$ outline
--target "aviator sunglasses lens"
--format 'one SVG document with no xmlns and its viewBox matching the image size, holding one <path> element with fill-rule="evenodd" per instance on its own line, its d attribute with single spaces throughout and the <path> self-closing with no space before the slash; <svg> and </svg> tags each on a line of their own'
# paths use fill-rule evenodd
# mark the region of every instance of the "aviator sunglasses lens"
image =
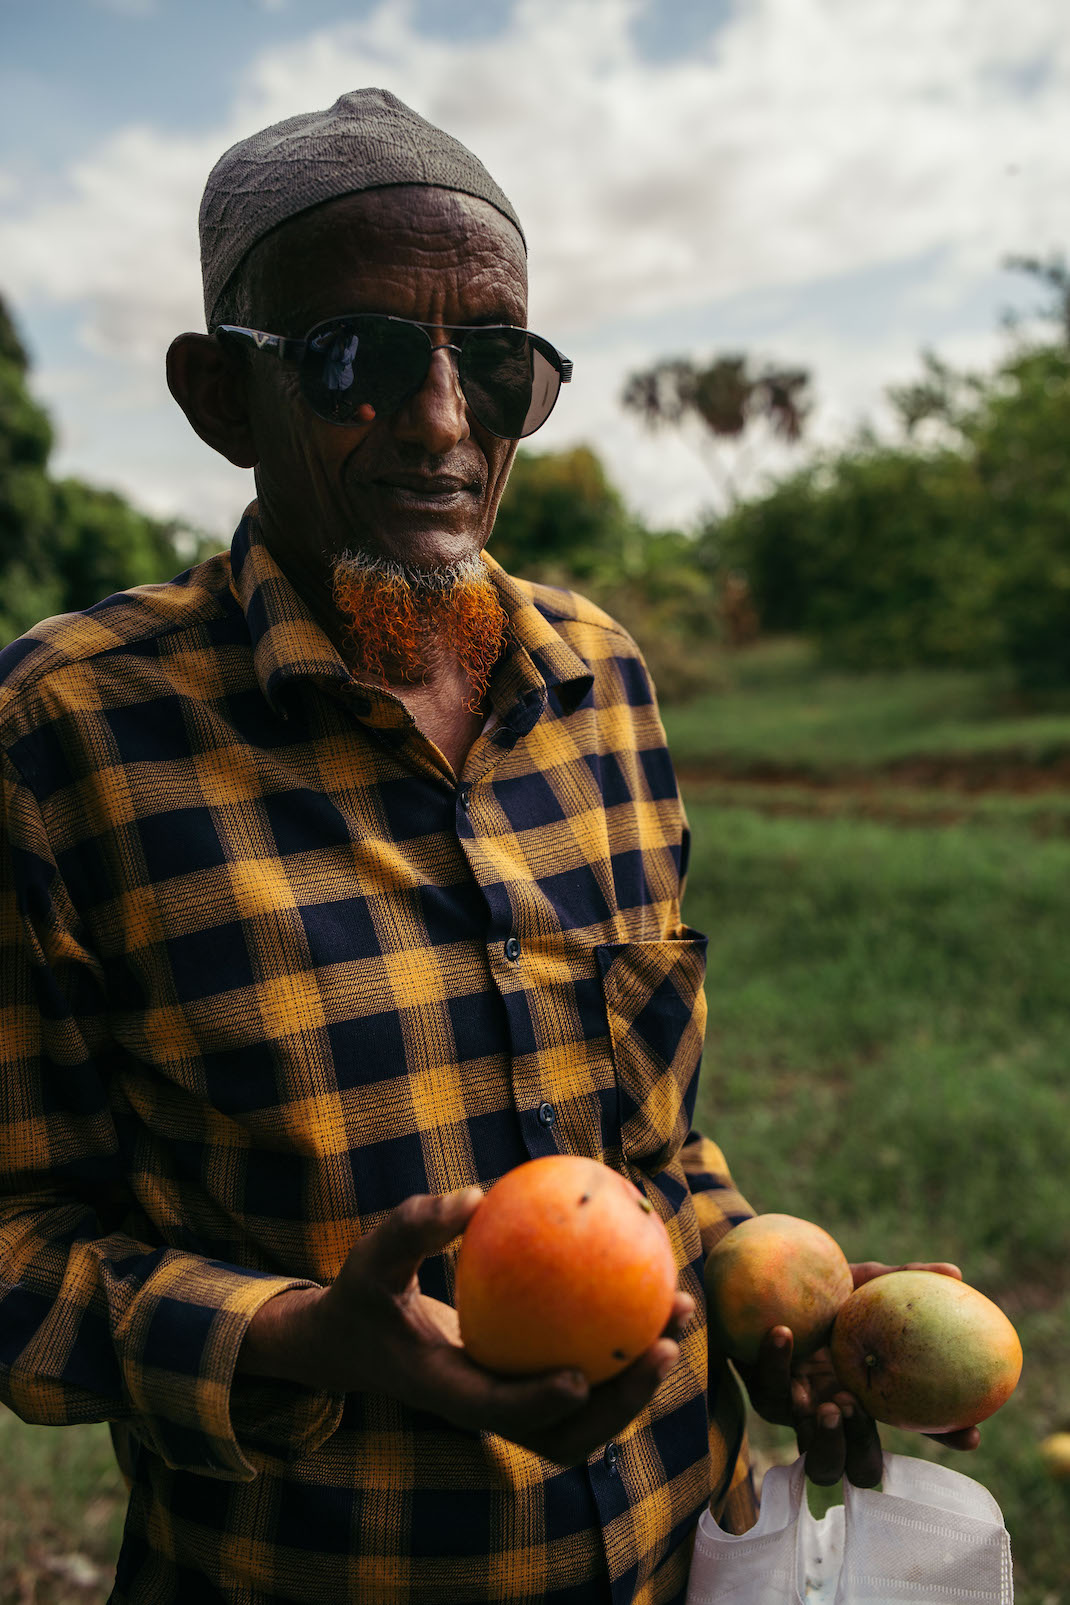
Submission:
<svg viewBox="0 0 1070 1605">
<path fill-rule="evenodd" d="M 303 392 L 311 408 L 326 421 L 342 424 L 353 421 L 361 406 L 369 405 L 377 415 L 389 413 L 422 384 L 428 370 L 431 344 L 421 327 L 368 314 L 321 325 L 309 334 L 301 374 Z"/>
<path fill-rule="evenodd" d="M 524 438 L 542 426 L 554 408 L 563 378 L 553 348 L 539 337 L 522 330 L 500 329 L 481 331 L 477 329 L 465 334 L 458 371 L 462 389 L 472 413 L 491 432 L 509 440 Z"/>
<path fill-rule="evenodd" d="M 533 344 L 525 331 L 495 330 L 469 332 L 464 336 L 459 363 L 459 377 L 464 395 L 473 414 L 490 431 L 504 438 L 519 438 L 531 430 L 525 426 L 531 406 Z"/>
</svg>

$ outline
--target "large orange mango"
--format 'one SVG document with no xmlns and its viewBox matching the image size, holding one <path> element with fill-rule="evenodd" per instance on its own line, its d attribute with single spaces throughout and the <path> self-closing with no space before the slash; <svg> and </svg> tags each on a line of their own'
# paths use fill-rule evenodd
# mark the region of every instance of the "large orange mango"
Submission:
<svg viewBox="0 0 1070 1605">
<path fill-rule="evenodd" d="M 998 1410 L 1017 1386 L 1023 1360 L 1021 1345 L 1014 1327 L 998 1306 L 963 1281 L 933 1272 L 904 1270 L 883 1274 L 860 1286 L 845 1303 L 837 1316 L 830 1344 L 836 1375 L 876 1420 L 909 1430 L 942 1433 L 977 1424 Z"/>
<path fill-rule="evenodd" d="M 666 1227 L 642 1193 L 626 1178 L 597 1161 L 578 1156 L 554 1155 L 526 1162 L 501 1178 L 488 1192 L 465 1229 L 457 1262 L 456 1301 L 462 1340 L 472 1359 L 493 1370 L 511 1374 L 535 1373 L 562 1367 L 579 1368 L 593 1385 L 615 1375 L 641 1355 L 665 1330 L 673 1304 L 678 1274 Z"/>
<path fill-rule="evenodd" d="M 707 1257 L 705 1272 L 711 1342 L 734 1359 L 749 1363 L 756 1361 L 762 1339 L 774 1325 L 791 1327 L 796 1354 L 811 1354 L 826 1341 L 837 1311 L 853 1290 L 853 1278 L 845 1255 L 831 1235 L 811 1222 L 788 1215 L 770 1213 L 746 1220 L 721 1239 Z"/>
</svg>

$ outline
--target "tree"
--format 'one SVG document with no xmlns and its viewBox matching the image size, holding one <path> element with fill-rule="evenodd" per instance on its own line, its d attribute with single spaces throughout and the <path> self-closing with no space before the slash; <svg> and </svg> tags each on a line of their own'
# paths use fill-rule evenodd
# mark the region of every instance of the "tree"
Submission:
<svg viewBox="0 0 1070 1605">
<path fill-rule="evenodd" d="M 0 645 L 49 615 L 87 607 L 114 591 L 138 584 L 166 579 L 188 565 L 189 551 L 184 558 L 180 543 L 188 533 L 177 523 L 160 521 L 136 510 L 117 493 L 90 486 L 76 479 L 53 480 L 47 471 L 54 438 L 48 415 L 29 391 L 29 360 L 7 310 L 0 299 Z M 217 548 L 207 537 L 194 535 L 192 543 L 197 558 Z"/>
<path fill-rule="evenodd" d="M 1041 312 L 1041 316 L 1055 322 L 1059 327 L 1063 342 L 1070 347 L 1070 269 L 1062 253 L 1055 253 L 1046 260 L 1032 256 L 1016 255 L 1006 258 L 1004 265 L 1009 269 L 1023 272 L 1040 281 L 1049 290 L 1049 303 Z M 1013 327 L 1016 320 L 1012 317 L 1010 321 Z"/>
<path fill-rule="evenodd" d="M 731 471 L 723 454 L 711 455 L 710 446 L 718 443 L 739 446 L 745 434 L 759 428 L 770 438 L 793 444 L 799 441 L 810 405 L 808 372 L 769 365 L 753 373 L 744 355 L 721 355 L 703 367 L 686 358 L 664 359 L 630 376 L 621 395 L 622 405 L 652 430 L 670 426 L 697 443 L 709 468 L 719 480 L 724 499 L 730 507 L 738 498 L 738 469 Z"/>
<path fill-rule="evenodd" d="M 48 592 L 48 572 L 38 560 L 38 549 L 46 534 L 51 512 L 51 497 L 45 468 L 54 440 L 47 414 L 33 399 L 27 387 L 28 358 L 5 307 L 0 300 L 0 585 L 0 598 L 9 598 L 14 590 L 38 593 L 43 599 Z"/>
<path fill-rule="evenodd" d="M 919 384 L 899 391 L 905 422 L 933 416 L 952 426 L 952 435 L 936 445 L 889 444 L 868 438 L 793 475 L 768 495 L 739 507 L 706 536 L 718 546 L 721 563 L 745 569 L 765 627 L 814 634 L 827 660 L 852 668 L 1010 663 L 1022 687 L 1070 685 L 1070 474 L 1065 443 L 1070 437 L 1070 348 L 1060 344 L 1017 348 L 987 376 L 960 375 L 930 360 Z"/>
<path fill-rule="evenodd" d="M 1000 553 L 1000 573 L 996 598 L 1007 654 L 1023 687 L 1034 688 L 1070 684 L 1070 461 L 1066 450 L 1070 434 L 1070 345 L 1038 346 L 1018 353 L 998 371 L 997 379 L 969 427 L 970 450 L 985 493 L 985 511 L 992 547 Z"/>
<path fill-rule="evenodd" d="M 564 585 L 587 581 L 602 571 L 618 572 L 637 537 L 637 524 L 626 511 L 618 491 L 609 482 L 600 459 L 589 447 L 579 446 L 568 450 L 538 454 L 519 449 L 495 522 L 490 551 L 511 573 Z"/>
</svg>

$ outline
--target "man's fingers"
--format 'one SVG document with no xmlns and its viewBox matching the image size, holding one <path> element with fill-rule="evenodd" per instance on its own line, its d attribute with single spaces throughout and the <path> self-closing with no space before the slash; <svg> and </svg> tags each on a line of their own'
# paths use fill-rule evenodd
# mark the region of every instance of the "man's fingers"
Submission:
<svg viewBox="0 0 1070 1605">
<path fill-rule="evenodd" d="M 911 1262 L 895 1266 L 879 1262 L 860 1262 L 850 1266 L 856 1288 L 878 1276 L 897 1270 L 921 1270 L 949 1276 L 959 1280 L 964 1279 L 960 1267 L 951 1262 Z"/>
<path fill-rule="evenodd" d="M 806 1472 L 811 1481 L 823 1486 L 835 1484 L 845 1475 L 857 1487 L 873 1487 L 879 1483 L 883 1474 L 883 1451 L 875 1424 L 852 1398 L 824 1401 L 816 1411 L 801 1418 L 797 1424 L 798 1449 L 806 1456 Z"/>
<path fill-rule="evenodd" d="M 855 1486 L 867 1488 L 878 1486 L 883 1475 L 883 1450 L 876 1425 L 855 1401 L 840 1405 L 845 1439 L 845 1471 L 849 1479 Z"/>
<path fill-rule="evenodd" d="M 901 1269 L 926 1271 L 951 1277 L 958 1280 L 963 1280 L 963 1274 L 959 1266 L 950 1262 L 911 1262 L 900 1267 Z"/>
<path fill-rule="evenodd" d="M 842 1479 L 846 1462 L 846 1443 L 842 1411 L 835 1403 L 823 1403 L 806 1423 L 807 1429 L 799 1432 L 799 1447 L 806 1455 L 806 1475 L 816 1484 L 828 1486 Z"/>
<path fill-rule="evenodd" d="M 441 1250 L 464 1229 L 484 1196 L 474 1185 L 446 1195 L 413 1195 L 395 1208 L 376 1229 L 356 1244 L 354 1252 L 360 1257 L 362 1273 L 393 1292 L 400 1293 L 408 1286 L 423 1259 Z"/>
<path fill-rule="evenodd" d="M 757 1363 L 746 1380 L 753 1400 L 766 1419 L 788 1422 L 801 1401 L 797 1400 L 797 1386 L 806 1386 L 792 1376 L 793 1348 L 793 1335 L 789 1327 L 781 1325 L 770 1329 L 762 1340 Z"/>
<path fill-rule="evenodd" d="M 797 1434 L 800 1451 L 806 1455 L 806 1472 L 811 1481 L 823 1486 L 833 1485 L 845 1476 L 857 1487 L 873 1487 L 880 1483 L 883 1472 L 883 1452 L 875 1424 L 855 1403 L 827 1401 L 801 1423 Z"/>
<path fill-rule="evenodd" d="M 792 1423 L 804 1403 L 796 1397 L 796 1379 L 792 1374 L 793 1338 L 790 1327 L 778 1326 L 769 1330 L 760 1343 L 757 1360 L 752 1363 L 734 1362 L 754 1407 L 764 1419 L 782 1424 Z M 800 1382 L 805 1393 L 805 1384 Z"/>
<path fill-rule="evenodd" d="M 783 1324 L 770 1329 L 763 1339 L 760 1347 L 759 1362 L 764 1375 L 768 1380 L 767 1385 L 779 1394 L 788 1396 L 791 1389 L 793 1353 L 793 1335 L 791 1329 Z"/>
<path fill-rule="evenodd" d="M 423 1380 L 436 1412 L 462 1427 L 491 1430 L 562 1464 L 577 1464 L 624 1427 L 642 1410 L 679 1358 L 679 1347 L 672 1339 L 662 1338 L 621 1374 L 591 1390 L 581 1373 L 565 1370 L 530 1378 L 502 1378 L 474 1364 L 462 1351 L 443 1347 L 427 1358 Z"/>
<path fill-rule="evenodd" d="M 850 1268 L 856 1289 L 876 1277 L 887 1273 L 897 1268 L 882 1262 L 861 1262 L 851 1264 Z"/>
<path fill-rule="evenodd" d="M 647 1404 L 680 1358 L 679 1346 L 671 1339 L 661 1338 L 620 1375 L 592 1389 L 586 1407 L 571 1420 L 563 1424 L 552 1437 L 532 1439 L 539 1452 L 561 1464 L 576 1464 L 586 1459 L 595 1449 L 604 1444 L 633 1420 Z"/>
<path fill-rule="evenodd" d="M 981 1437 L 980 1432 L 976 1425 L 943 1434 L 936 1433 L 924 1434 L 946 1447 L 962 1451 L 972 1451 L 978 1448 Z"/>
<path fill-rule="evenodd" d="M 489 1430 L 516 1441 L 523 1441 L 522 1434 L 557 1425 L 582 1409 L 590 1397 L 590 1388 L 580 1371 L 560 1370 L 535 1376 L 507 1377 L 490 1372 L 473 1362 L 462 1349 L 444 1345 L 423 1356 L 419 1378 L 414 1380 L 414 1392 L 425 1396 L 419 1402 L 456 1425 L 472 1430 Z"/>
<path fill-rule="evenodd" d="M 673 1341 L 663 1337 L 625 1371 L 590 1390 L 579 1406 L 553 1420 L 536 1398 L 537 1410 L 530 1410 L 531 1400 L 519 1400 L 512 1382 L 505 1384 L 510 1393 L 500 1399 L 496 1419 L 486 1419 L 484 1424 L 559 1465 L 578 1465 L 626 1427 L 647 1404 L 679 1358 L 679 1346 Z M 570 1373 L 557 1373 L 551 1382 Z"/>
<path fill-rule="evenodd" d="M 696 1307 L 694 1299 L 685 1292 L 677 1291 L 668 1322 L 662 1335 L 676 1340 L 680 1338 L 689 1326 Z"/>
</svg>

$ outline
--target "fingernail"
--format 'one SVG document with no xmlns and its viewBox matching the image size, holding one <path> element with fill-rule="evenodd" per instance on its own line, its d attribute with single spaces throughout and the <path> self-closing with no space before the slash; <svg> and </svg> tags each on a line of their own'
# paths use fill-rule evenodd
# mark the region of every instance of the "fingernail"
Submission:
<svg viewBox="0 0 1070 1605">
<path fill-rule="evenodd" d="M 839 1407 L 842 1419 L 846 1421 L 853 1419 L 855 1414 L 853 1405 L 849 1403 L 845 1403 Z"/>
<path fill-rule="evenodd" d="M 790 1340 L 789 1336 L 782 1330 L 777 1330 L 772 1337 L 773 1346 L 778 1350 L 782 1351 L 788 1347 Z"/>
<path fill-rule="evenodd" d="M 823 1430 L 831 1432 L 836 1430 L 840 1423 L 840 1412 L 837 1406 L 824 1408 L 819 1414 L 819 1424 Z"/>
</svg>

